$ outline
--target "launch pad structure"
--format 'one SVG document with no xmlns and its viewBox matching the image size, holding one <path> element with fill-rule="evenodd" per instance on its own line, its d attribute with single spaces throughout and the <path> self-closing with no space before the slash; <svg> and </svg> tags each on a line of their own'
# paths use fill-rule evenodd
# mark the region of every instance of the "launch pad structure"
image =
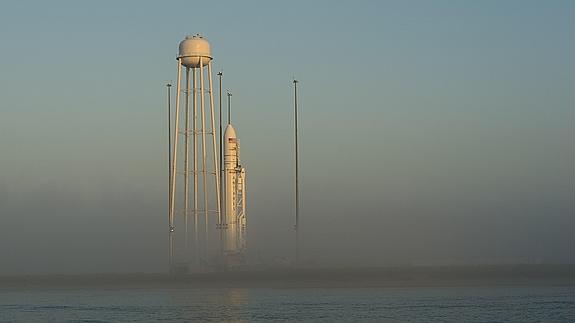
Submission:
<svg viewBox="0 0 575 323">
<path fill-rule="evenodd" d="M 245 185 L 245 169 L 239 164 L 239 142 L 234 127 L 228 122 L 222 144 L 221 135 L 221 73 L 217 73 L 220 78 L 220 133 L 216 131 L 212 74 L 212 62 L 211 47 L 207 40 L 197 33 L 180 41 L 177 59 L 177 72 L 176 95 L 173 128 L 169 117 L 170 129 L 169 166 L 168 220 L 169 224 L 169 262 L 170 272 L 205 271 L 218 266 L 230 267 L 245 263 L 246 238 Z M 218 148 L 216 136 L 220 135 L 220 144 Z M 183 81 L 181 71 L 186 72 Z M 192 232 L 193 240 L 189 238 Z"/>
</svg>

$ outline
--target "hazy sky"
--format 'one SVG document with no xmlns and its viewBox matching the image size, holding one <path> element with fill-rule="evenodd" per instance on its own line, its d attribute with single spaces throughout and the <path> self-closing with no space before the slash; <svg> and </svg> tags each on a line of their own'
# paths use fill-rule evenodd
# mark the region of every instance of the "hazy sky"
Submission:
<svg viewBox="0 0 575 323">
<path fill-rule="evenodd" d="M 176 79 L 177 44 L 186 34 L 201 33 L 212 43 L 215 71 L 224 70 L 224 87 L 233 91 L 234 120 L 242 143 L 242 160 L 248 171 L 249 242 L 252 253 L 270 258 L 290 256 L 293 193 L 292 76 L 300 79 L 301 210 L 305 256 L 320 263 L 351 264 L 437 264 L 532 262 L 575 262 L 575 126 L 575 1 L 226 1 L 214 2 L 170 1 L 13 1 L 0 4 L 0 273 L 39 272 L 164 271 L 167 261 L 165 82 Z"/>
</svg>

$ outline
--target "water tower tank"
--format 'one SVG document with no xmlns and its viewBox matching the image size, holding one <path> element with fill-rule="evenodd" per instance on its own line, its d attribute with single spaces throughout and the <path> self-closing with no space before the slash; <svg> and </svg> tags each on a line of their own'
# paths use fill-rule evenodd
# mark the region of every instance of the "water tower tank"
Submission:
<svg viewBox="0 0 575 323">
<path fill-rule="evenodd" d="M 178 58 L 181 58 L 181 64 L 189 68 L 196 68 L 200 67 L 200 61 L 204 67 L 212 59 L 210 46 L 209 42 L 205 39 L 199 34 L 197 34 L 193 36 L 187 36 L 184 40 L 180 42 L 179 47 L 179 53 Z"/>
</svg>

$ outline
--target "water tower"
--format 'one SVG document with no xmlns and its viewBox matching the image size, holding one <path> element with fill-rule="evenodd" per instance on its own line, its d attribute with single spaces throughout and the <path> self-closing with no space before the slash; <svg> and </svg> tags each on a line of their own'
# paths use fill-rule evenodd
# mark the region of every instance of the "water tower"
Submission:
<svg viewBox="0 0 575 323">
<path fill-rule="evenodd" d="M 177 57 L 177 87 L 173 136 L 169 198 L 169 247 L 170 269 L 175 270 L 175 233 L 183 232 L 184 239 L 179 239 L 185 246 L 185 258 L 192 253 L 195 264 L 206 264 L 209 256 L 209 245 L 215 224 L 221 223 L 220 183 L 217 151 L 212 78 L 212 57 L 209 41 L 198 34 L 184 38 L 179 45 L 179 53 Z M 190 221 L 193 225 L 193 249 L 188 250 Z M 183 230 L 176 230 L 176 223 L 183 223 Z M 184 84 L 182 88 L 182 70 L 185 70 Z"/>
</svg>

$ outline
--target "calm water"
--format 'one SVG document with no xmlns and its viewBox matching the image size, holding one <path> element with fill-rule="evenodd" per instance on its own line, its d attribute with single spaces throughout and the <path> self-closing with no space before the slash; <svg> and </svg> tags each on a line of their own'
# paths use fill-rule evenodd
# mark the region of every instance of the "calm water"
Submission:
<svg viewBox="0 0 575 323">
<path fill-rule="evenodd" d="M 67 290 L 0 290 L 0 322 L 109 322 L 128 321 L 137 322 L 160 321 L 202 321 L 206 320 L 225 321 L 353 321 L 404 322 L 408 321 L 431 322 L 575 322 L 575 287 L 451 287 L 447 288 L 429 287 L 410 287 L 405 288 L 317 288 L 281 289 L 89 289 Z"/>
</svg>

